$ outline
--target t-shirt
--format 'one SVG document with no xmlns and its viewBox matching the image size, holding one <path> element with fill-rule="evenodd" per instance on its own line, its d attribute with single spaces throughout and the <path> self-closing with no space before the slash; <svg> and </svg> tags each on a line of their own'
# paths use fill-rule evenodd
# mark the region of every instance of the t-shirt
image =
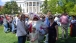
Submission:
<svg viewBox="0 0 76 43">
<path fill-rule="evenodd" d="M 56 36 L 56 28 L 54 27 L 58 24 L 55 22 L 50 26 L 48 28 L 48 33 L 49 35 L 53 35 Z"/>
<path fill-rule="evenodd" d="M 44 25 L 45 23 L 48 27 L 50 22 L 48 18 L 49 17 L 46 17 L 44 23 Z"/>
<path fill-rule="evenodd" d="M 68 24 L 69 22 L 68 16 L 63 15 L 60 19 L 61 24 Z"/>
</svg>

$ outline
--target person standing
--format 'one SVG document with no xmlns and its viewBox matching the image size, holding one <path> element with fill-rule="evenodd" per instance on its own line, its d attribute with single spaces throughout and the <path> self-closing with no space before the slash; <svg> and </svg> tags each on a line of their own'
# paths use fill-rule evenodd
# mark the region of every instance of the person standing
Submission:
<svg viewBox="0 0 76 43">
<path fill-rule="evenodd" d="M 5 15 L 3 21 L 4 28 L 4 32 L 7 33 L 8 31 L 8 23 Z"/>
<path fill-rule="evenodd" d="M 72 18 L 70 26 L 70 36 L 72 37 L 76 37 L 76 17 L 74 16 L 72 16 Z"/>
<path fill-rule="evenodd" d="M 48 18 L 51 14 L 51 12 L 48 12 L 46 17 L 45 18 L 44 24 L 45 23 L 48 27 L 49 23 L 49 19 Z"/>
<path fill-rule="evenodd" d="M 44 23 L 45 19 L 45 16 L 43 15 L 42 14 L 40 20 L 38 24 L 40 23 L 41 25 L 40 24 L 39 35 L 39 41 L 37 42 L 42 43 L 43 43 L 45 35 L 46 35 L 47 31 L 46 30 L 48 26 Z"/>
<path fill-rule="evenodd" d="M 58 26 L 56 22 L 54 21 L 54 17 L 53 16 L 49 16 L 49 21 L 52 23 L 49 24 L 48 31 L 48 43 L 56 43 L 56 41 L 58 38 Z"/>
<path fill-rule="evenodd" d="M 64 39 L 64 30 L 66 34 L 66 40 L 68 37 L 68 29 L 69 21 L 68 17 L 66 13 L 63 13 L 61 17 L 60 16 L 60 20 L 62 31 L 62 39 Z"/>
<path fill-rule="evenodd" d="M 45 23 L 48 27 L 50 22 L 48 18 L 52 13 L 51 12 L 47 12 L 47 16 L 45 18 L 44 25 Z M 48 43 L 48 34 L 46 34 L 46 36 L 45 43 Z"/>
<path fill-rule="evenodd" d="M 15 17 L 12 17 L 12 33 L 16 33 L 16 29 L 17 25 L 16 27 L 16 21 Z"/>
<path fill-rule="evenodd" d="M 17 24 L 17 33 L 18 39 L 18 43 L 25 43 L 26 42 L 26 38 L 27 32 L 26 33 L 27 28 L 25 22 L 25 16 L 26 15 L 22 14 L 20 19 Z"/>
</svg>

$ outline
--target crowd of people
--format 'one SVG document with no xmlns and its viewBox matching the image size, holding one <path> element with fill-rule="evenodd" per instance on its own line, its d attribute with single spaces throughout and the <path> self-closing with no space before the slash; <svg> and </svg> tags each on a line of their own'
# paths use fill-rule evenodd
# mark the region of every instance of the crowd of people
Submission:
<svg viewBox="0 0 76 43">
<path fill-rule="evenodd" d="M 52 12 L 48 12 L 47 15 L 42 15 L 44 14 L 40 15 L 34 14 L 31 16 L 24 14 L 19 14 L 15 16 L 5 15 L 4 15 L 3 19 L 0 19 L 1 20 L 3 20 L 4 30 L 5 33 L 8 33 L 9 31 L 13 33 L 16 33 L 16 35 L 18 38 L 18 43 L 25 43 L 27 39 L 29 39 L 30 43 L 56 43 L 56 40 L 58 40 L 58 34 L 59 36 L 58 31 L 59 33 L 58 28 L 60 26 L 61 26 L 62 32 L 62 37 L 61 35 L 62 39 L 66 39 L 64 38 L 68 39 L 68 29 L 69 25 L 71 29 L 70 28 L 71 32 L 70 30 L 70 36 L 76 36 L 75 32 L 73 31 L 76 30 L 75 27 L 76 29 L 76 16 L 69 17 L 67 13 L 63 13 L 63 14 L 59 16 L 55 16 L 50 13 Z M 66 34 L 64 34 L 65 31 Z M 2 24 L 2 21 L 1 22 Z"/>
</svg>

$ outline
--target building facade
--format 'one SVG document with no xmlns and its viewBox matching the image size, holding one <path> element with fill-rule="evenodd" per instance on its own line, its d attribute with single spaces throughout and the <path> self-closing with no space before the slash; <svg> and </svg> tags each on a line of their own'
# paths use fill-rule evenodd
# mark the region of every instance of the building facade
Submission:
<svg viewBox="0 0 76 43">
<path fill-rule="evenodd" d="M 24 13 L 41 13 L 41 12 L 40 8 L 41 10 L 40 6 L 43 4 L 44 0 L 13 0 L 16 1 L 19 7 L 21 8 L 23 14 Z"/>
</svg>

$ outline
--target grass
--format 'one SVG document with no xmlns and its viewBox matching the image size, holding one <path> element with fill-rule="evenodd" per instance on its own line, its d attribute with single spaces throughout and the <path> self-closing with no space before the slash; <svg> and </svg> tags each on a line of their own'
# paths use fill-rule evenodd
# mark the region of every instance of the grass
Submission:
<svg viewBox="0 0 76 43">
<path fill-rule="evenodd" d="M 3 26 L 0 26 L 0 43 L 17 43 L 17 36 L 14 34 L 10 32 L 11 33 L 4 33 L 3 28 Z M 60 39 L 61 35 L 61 31 L 62 33 L 60 26 L 59 28 L 59 38 L 57 42 L 55 43 L 76 43 L 76 38 L 74 37 L 70 37 L 70 35 L 68 39 L 63 39 L 65 40 Z M 68 30 L 69 32 L 70 34 L 70 29 Z M 28 43 L 28 42 L 27 41 L 27 43 Z"/>
<path fill-rule="evenodd" d="M 0 26 L 0 43 L 17 43 L 17 39 L 16 35 L 11 33 L 12 32 L 8 33 L 4 33 L 3 28 L 3 26 Z"/>
<path fill-rule="evenodd" d="M 76 37 L 70 37 L 69 32 L 70 34 L 70 29 L 69 27 L 68 32 L 69 38 L 68 39 L 64 39 L 64 40 L 60 38 L 62 33 L 60 32 L 62 32 L 60 26 L 59 28 L 59 38 L 56 43 L 76 43 Z"/>
</svg>

